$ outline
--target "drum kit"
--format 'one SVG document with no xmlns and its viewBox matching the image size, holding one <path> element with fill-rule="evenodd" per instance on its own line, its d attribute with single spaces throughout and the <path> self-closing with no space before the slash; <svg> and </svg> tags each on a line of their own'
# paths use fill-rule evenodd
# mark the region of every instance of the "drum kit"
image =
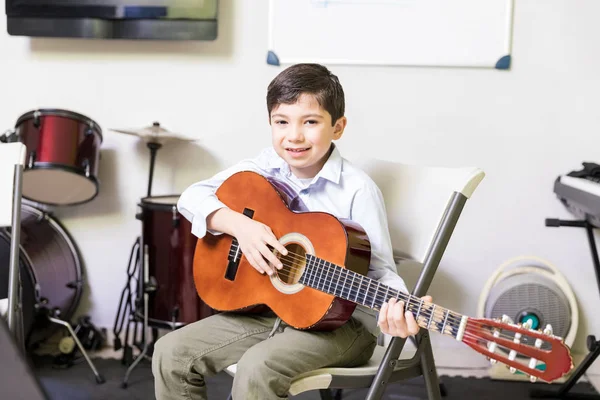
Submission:
<svg viewBox="0 0 600 400">
<path fill-rule="evenodd" d="M 102 130 L 96 122 L 81 114 L 61 109 L 38 109 L 27 113 L 18 118 L 14 128 L 0 136 L 0 142 L 23 142 L 27 149 L 22 189 L 20 252 L 20 291 L 18 300 L 24 347 L 29 349 L 51 337 L 60 325 L 68 329 L 74 341 L 92 369 L 99 384 L 105 380 L 95 368 L 69 323 L 79 305 L 84 284 L 82 258 L 74 240 L 58 219 L 52 215 L 51 207 L 80 205 L 92 201 L 99 193 L 98 171 L 100 162 L 100 148 L 103 141 Z M 156 122 L 150 126 L 139 129 L 110 129 L 116 132 L 134 136 L 144 141 L 150 152 L 150 162 L 147 194 L 138 203 L 139 211 L 135 216 L 141 223 L 141 235 L 135 240 L 128 266 L 126 284 L 122 294 L 114 326 L 115 350 L 124 349 L 123 362 L 130 365 L 123 383 L 124 388 L 132 370 L 150 351 L 159 329 L 175 329 L 213 314 L 213 310 L 201 301 L 195 289 L 193 278 L 193 261 L 196 239 L 191 232 L 191 225 L 177 210 L 178 195 L 152 196 L 152 184 L 157 151 L 171 141 L 195 141 L 169 131 Z M 10 243 L 10 228 L 0 229 L 0 299 L 7 297 L 8 286 Z M 132 347 L 129 342 L 131 324 L 134 330 L 133 345 L 142 350 L 132 363 Z M 125 321 L 127 324 L 123 346 L 119 336 Z M 152 329 L 154 339 L 151 343 L 146 337 L 147 329 Z M 141 342 L 137 339 L 141 329 Z"/>
</svg>

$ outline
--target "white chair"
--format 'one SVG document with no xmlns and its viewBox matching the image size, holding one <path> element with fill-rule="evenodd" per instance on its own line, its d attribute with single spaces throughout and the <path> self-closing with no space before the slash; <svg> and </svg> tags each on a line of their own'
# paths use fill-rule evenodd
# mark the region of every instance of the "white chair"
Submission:
<svg viewBox="0 0 600 400">
<path fill-rule="evenodd" d="M 387 212 L 391 237 L 397 261 L 404 259 L 412 260 L 422 264 L 422 271 L 411 294 L 420 297 L 426 294 L 467 199 L 471 196 L 485 175 L 479 168 L 451 168 L 415 166 L 380 160 L 365 160 L 356 163 L 376 182 L 383 194 Z M 321 399 L 341 399 L 341 389 L 334 396 L 330 389 L 370 388 L 366 399 L 372 400 L 381 398 L 388 383 L 412 378 L 420 375 L 424 376 L 429 399 L 441 399 L 441 394 L 428 332 L 422 329 L 416 339 L 417 351 L 410 360 L 398 360 L 406 339 L 390 338 L 381 341 L 385 346 L 377 346 L 371 359 L 365 366 L 350 368 L 324 368 L 301 374 L 293 380 L 289 394 L 295 395 L 312 390 L 320 390 Z M 225 370 L 230 376 L 235 376 L 236 365 L 232 365 Z"/>
<path fill-rule="evenodd" d="M 0 227 L 11 227 L 11 233 L 8 298 L 1 301 L 5 310 L 9 328 L 15 337 L 20 333 L 16 326 L 22 322 L 18 319 L 18 307 L 19 255 L 21 216 L 21 195 L 23 171 L 26 157 L 26 146 L 22 143 L 17 142 L 13 143 L 0 143 Z M 17 342 L 22 345 L 22 338 L 17 338 Z"/>
</svg>

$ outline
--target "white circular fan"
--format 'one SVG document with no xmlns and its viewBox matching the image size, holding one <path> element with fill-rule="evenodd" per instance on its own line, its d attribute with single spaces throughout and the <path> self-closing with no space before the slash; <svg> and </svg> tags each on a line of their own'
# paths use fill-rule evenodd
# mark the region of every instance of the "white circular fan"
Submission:
<svg viewBox="0 0 600 400">
<path fill-rule="evenodd" d="M 579 316 L 578 308 L 574 294 L 570 286 L 560 271 L 546 260 L 533 256 L 521 256 L 511 259 L 502 264 L 487 281 L 480 295 L 477 311 L 478 317 L 485 318 L 498 319 L 506 315 L 511 323 L 525 323 L 530 320 L 532 329 L 543 330 L 550 324 L 552 330 L 552 334 L 563 338 L 565 343 L 571 348 L 577 332 Z"/>
</svg>

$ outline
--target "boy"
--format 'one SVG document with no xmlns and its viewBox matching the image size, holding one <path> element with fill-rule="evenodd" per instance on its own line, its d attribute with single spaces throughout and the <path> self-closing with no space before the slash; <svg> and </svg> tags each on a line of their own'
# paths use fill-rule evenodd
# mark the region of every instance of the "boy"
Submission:
<svg viewBox="0 0 600 400">
<path fill-rule="evenodd" d="M 278 179 L 290 185 L 310 211 L 328 212 L 339 218 L 349 218 L 360 224 L 370 239 L 372 253 L 368 276 L 408 293 L 403 280 L 396 274 L 383 199 L 375 183 L 364 173 L 342 158 L 333 142 L 341 137 L 346 126 L 344 91 L 336 76 L 323 66 L 314 64 L 298 64 L 285 69 L 269 84 L 267 96 L 267 105 L 272 133 L 272 147 L 265 150 L 256 158 L 242 161 L 209 179 L 192 185 L 183 192 L 178 203 L 179 212 L 192 222 L 192 233 L 201 239 L 207 232 L 214 234 L 227 234 L 236 237 L 245 257 L 258 273 L 271 275 L 281 264 L 267 246 L 272 246 L 284 255 L 288 252 L 278 241 L 268 226 L 227 208 L 214 194 L 218 186 L 233 173 L 248 170 Z M 327 366 L 357 367 L 369 360 L 375 348 L 377 329 L 369 326 L 373 319 L 365 318 L 364 311 L 358 307 L 349 321 L 334 331 L 324 332 L 297 330 L 286 325 L 271 312 L 260 315 L 236 313 L 221 313 L 188 325 L 165 335 L 156 342 L 152 364 L 157 399 L 206 399 L 204 376 L 217 373 L 232 364 L 238 363 L 232 391 L 234 400 L 254 399 L 258 400 L 285 399 L 292 379 L 301 373 Z M 382 332 L 403 337 L 418 333 L 418 327 L 411 313 L 403 314 L 403 304 L 392 299 L 380 310 L 378 322 Z"/>
</svg>

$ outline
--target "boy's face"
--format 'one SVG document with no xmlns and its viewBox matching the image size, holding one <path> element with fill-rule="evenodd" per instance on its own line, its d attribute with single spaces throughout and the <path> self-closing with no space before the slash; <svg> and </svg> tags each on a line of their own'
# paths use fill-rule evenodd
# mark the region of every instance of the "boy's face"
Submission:
<svg viewBox="0 0 600 400">
<path fill-rule="evenodd" d="M 301 179 L 314 177 L 321 169 L 327 160 L 329 151 L 332 141 L 341 138 L 346 124 L 346 117 L 341 117 L 332 127 L 331 115 L 319 105 L 312 95 L 305 94 L 300 96 L 297 102 L 293 104 L 281 104 L 272 110 L 270 118 L 273 146 L 279 156 L 283 158 L 289 165 L 292 172 L 296 176 Z"/>
</svg>

